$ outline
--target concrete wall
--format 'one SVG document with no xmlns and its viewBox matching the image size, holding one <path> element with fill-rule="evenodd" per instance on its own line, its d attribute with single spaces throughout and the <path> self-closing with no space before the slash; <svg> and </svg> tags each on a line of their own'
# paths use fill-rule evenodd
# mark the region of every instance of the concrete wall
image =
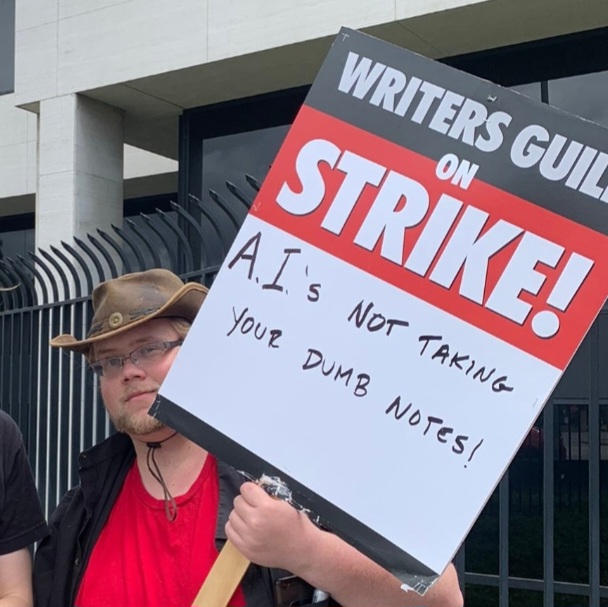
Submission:
<svg viewBox="0 0 608 607">
<path fill-rule="evenodd" d="M 0 217 L 34 212 L 38 177 L 38 159 L 37 155 L 38 137 L 38 115 L 34 113 L 15 107 L 14 95 L 2 95 L 0 99 Z M 125 144 L 124 149 L 124 165 L 123 169 L 125 198 L 130 198 L 175 192 L 177 188 L 177 164 L 175 160 L 160 156 Z"/>
<path fill-rule="evenodd" d="M 123 184 L 125 197 L 175 191 L 179 115 L 188 108 L 312 82 L 337 30 L 343 25 L 362 30 L 430 57 L 443 57 L 601 27 L 608 24 L 608 1 L 599 0 L 352 0 L 281 0 L 178 0 L 19 0 L 16 4 L 15 93 L 0 98 L 0 215 L 34 210 L 34 193 L 37 199 L 37 240 L 49 244 L 55 236 L 56 217 L 68 217 L 71 229 L 61 231 L 64 238 L 115 218 L 121 201 L 112 187 L 112 200 L 105 203 L 92 178 L 81 182 L 77 159 L 96 156 L 96 138 L 74 133 L 80 100 L 91 100 L 122 117 L 121 141 L 172 160 L 144 160 L 140 153 L 129 153 L 124 162 L 135 161 L 135 166 L 114 167 L 112 179 L 124 174 L 132 184 Z M 64 106 L 62 122 L 48 123 L 57 116 L 48 110 L 59 100 L 74 99 Z M 57 190 L 48 186 L 52 179 L 66 182 Z M 37 132 L 54 134 L 40 145 Z M 62 154 L 63 139 L 70 142 L 68 156 Z M 63 166 L 50 177 L 47 167 Z M 103 132 L 105 119 L 100 119 L 97 132 Z M 88 205 L 87 213 L 79 212 L 78 205 Z M 107 216 L 108 204 L 115 210 Z"/>
<path fill-rule="evenodd" d="M 80 92 L 225 60 L 288 47 L 334 36 L 342 25 L 378 32 L 381 36 L 398 39 L 402 45 L 430 56 L 454 54 L 596 27 L 608 23 L 608 9 L 604 0 L 452 0 L 326 0 L 322 2 L 287 0 L 272 3 L 265 0 L 180 0 L 174 3 L 163 0 L 18 0 L 16 16 L 16 104 L 27 105 L 51 97 Z"/>
<path fill-rule="evenodd" d="M 51 97 L 77 92 L 216 61 L 332 35 L 344 24 L 359 29 L 485 0 L 374 0 L 327 0 L 323 3 L 297 0 L 270 2 L 265 0 L 181 0 L 175 3 L 164 0 L 19 0 L 16 17 L 16 80 L 17 104 L 27 104 Z"/>
<path fill-rule="evenodd" d="M 15 107 L 14 94 L 0 96 L 0 215 L 8 213 L 13 214 L 33 211 L 33 195 L 36 189 L 37 171 L 37 116 Z"/>
</svg>

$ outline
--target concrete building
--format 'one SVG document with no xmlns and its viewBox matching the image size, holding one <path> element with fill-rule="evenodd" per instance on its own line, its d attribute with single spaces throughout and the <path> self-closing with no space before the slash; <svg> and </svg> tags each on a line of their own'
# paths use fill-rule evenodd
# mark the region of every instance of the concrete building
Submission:
<svg viewBox="0 0 608 607">
<path fill-rule="evenodd" d="M 324 3 L 192 0 L 169 3 L 152 0 L 3 0 L 0 4 L 3 41 L 0 110 L 0 227 L 6 246 L 21 248 L 35 245 L 41 248 L 122 221 L 124 200 L 178 193 L 177 165 L 187 161 L 186 147 L 180 148 L 180 116 L 191 109 L 226 103 L 219 132 L 210 133 L 214 137 L 269 127 L 281 93 L 311 83 L 337 30 L 343 25 L 359 29 L 432 58 L 455 60 L 456 65 L 473 70 L 489 61 L 480 71 L 486 77 L 513 85 L 601 70 L 597 57 L 585 56 L 586 45 L 606 35 L 600 29 L 608 24 L 608 7 L 603 0 L 426 0 Z M 270 95 L 242 125 L 243 100 L 262 94 Z M 570 62 L 550 61 L 552 51 L 539 52 L 554 47 L 557 41 L 567 43 Z M 565 108 L 584 113 L 591 103 L 586 98 L 586 108 Z M 230 118 L 231 106 L 242 119 Z M 189 130 L 182 125 L 182 144 Z M 29 232 L 26 240 L 14 237 Z M 581 51 L 571 50 L 578 41 Z"/>
</svg>

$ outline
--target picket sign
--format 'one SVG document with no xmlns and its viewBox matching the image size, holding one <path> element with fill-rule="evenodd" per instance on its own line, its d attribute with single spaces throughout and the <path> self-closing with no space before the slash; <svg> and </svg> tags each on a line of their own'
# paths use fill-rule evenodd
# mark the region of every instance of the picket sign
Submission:
<svg viewBox="0 0 608 607">
<path fill-rule="evenodd" d="M 255 478 L 277 476 L 287 484 L 296 503 L 316 514 L 323 525 L 417 590 L 426 590 L 453 558 L 585 336 L 608 296 L 608 135 L 605 129 L 496 85 L 350 29 L 341 29 L 253 204 L 166 379 L 151 413 L 235 468 Z"/>
</svg>

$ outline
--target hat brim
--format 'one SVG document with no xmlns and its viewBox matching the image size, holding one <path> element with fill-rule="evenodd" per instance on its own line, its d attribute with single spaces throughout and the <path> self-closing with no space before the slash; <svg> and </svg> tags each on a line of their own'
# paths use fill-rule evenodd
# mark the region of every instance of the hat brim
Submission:
<svg viewBox="0 0 608 607">
<path fill-rule="evenodd" d="M 182 318 L 192 323 L 196 316 L 208 292 L 208 288 L 197 283 L 189 282 L 182 287 L 162 306 L 146 315 L 97 336 L 79 340 L 70 334 L 62 334 L 50 340 L 50 346 L 62 348 L 71 351 L 87 355 L 92 345 L 122 333 L 155 318 L 172 317 Z"/>
</svg>

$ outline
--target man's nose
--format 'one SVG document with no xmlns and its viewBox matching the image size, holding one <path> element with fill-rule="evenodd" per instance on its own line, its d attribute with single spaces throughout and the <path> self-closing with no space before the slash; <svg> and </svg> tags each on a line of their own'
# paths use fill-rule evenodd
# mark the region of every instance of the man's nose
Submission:
<svg viewBox="0 0 608 607">
<path fill-rule="evenodd" d="M 133 362 L 133 361 L 130 357 L 126 357 L 123 363 L 122 372 L 123 378 L 128 379 L 145 376 L 145 371 L 140 366 Z"/>
</svg>

